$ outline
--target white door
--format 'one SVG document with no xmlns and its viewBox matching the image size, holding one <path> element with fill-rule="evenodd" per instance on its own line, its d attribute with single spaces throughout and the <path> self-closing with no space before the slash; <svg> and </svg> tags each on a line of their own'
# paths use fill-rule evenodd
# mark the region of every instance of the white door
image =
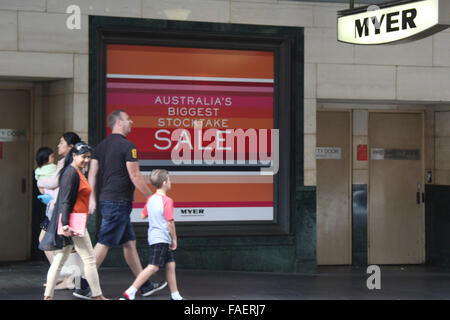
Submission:
<svg viewBox="0 0 450 320">
<path fill-rule="evenodd" d="M 369 113 L 369 143 L 370 153 L 369 196 L 369 211 L 368 215 L 369 239 L 368 258 L 370 264 L 421 264 L 425 262 L 425 231 L 424 206 L 422 195 L 424 191 L 423 166 L 423 114 L 411 113 Z"/>
</svg>

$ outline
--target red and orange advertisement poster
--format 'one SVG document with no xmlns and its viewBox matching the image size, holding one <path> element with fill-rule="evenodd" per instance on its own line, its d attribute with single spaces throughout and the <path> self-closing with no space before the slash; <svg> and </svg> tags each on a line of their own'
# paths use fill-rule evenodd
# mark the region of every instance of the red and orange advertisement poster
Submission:
<svg viewBox="0 0 450 320">
<path fill-rule="evenodd" d="M 128 45 L 107 45 L 107 114 L 117 109 L 125 109 L 133 121 L 132 132 L 126 137 L 137 145 L 139 162 L 144 171 L 153 168 L 166 168 L 171 173 L 172 189 L 169 195 L 175 202 L 175 221 L 273 221 L 273 177 L 261 174 L 254 170 L 243 170 L 244 166 L 255 167 L 263 157 L 260 151 L 266 148 L 270 154 L 270 131 L 273 127 L 274 101 L 274 54 L 270 51 L 237 50 Z M 136 192 L 132 219 L 136 222 L 140 221 L 140 213 L 146 201 L 140 193 Z M 246 141 L 239 147 L 233 143 L 233 138 Z M 181 163 L 174 160 L 177 155 L 184 159 Z M 239 166 L 241 170 L 233 170 L 234 166 Z"/>
</svg>

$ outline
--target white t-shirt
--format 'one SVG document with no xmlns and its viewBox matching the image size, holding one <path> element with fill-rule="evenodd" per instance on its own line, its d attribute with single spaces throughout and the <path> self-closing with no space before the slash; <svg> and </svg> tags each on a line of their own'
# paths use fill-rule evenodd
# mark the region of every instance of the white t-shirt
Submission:
<svg viewBox="0 0 450 320">
<path fill-rule="evenodd" d="M 148 236 L 148 241 L 149 245 L 160 243 L 166 243 L 171 244 L 172 240 L 169 231 L 167 222 L 174 219 L 173 210 L 173 200 L 169 197 L 163 195 L 157 194 L 152 194 L 148 199 L 143 212 L 144 216 L 148 216 L 149 223 Z"/>
</svg>

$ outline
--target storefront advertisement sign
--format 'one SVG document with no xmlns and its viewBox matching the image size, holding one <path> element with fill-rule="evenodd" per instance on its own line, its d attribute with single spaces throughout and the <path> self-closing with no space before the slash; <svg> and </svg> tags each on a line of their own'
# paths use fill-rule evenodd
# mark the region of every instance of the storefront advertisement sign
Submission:
<svg viewBox="0 0 450 320">
<path fill-rule="evenodd" d="M 364 10 L 360 9 L 356 10 L 341 11 L 337 21 L 338 29 L 338 41 L 354 44 L 367 45 L 385 44 L 401 42 L 406 42 L 421 39 L 449 27 L 450 1 L 446 0 L 432 0 L 410 1 L 398 1 L 390 2 L 384 5 L 376 6 L 369 6 Z"/>
<path fill-rule="evenodd" d="M 107 114 L 118 109 L 126 110 L 133 122 L 133 129 L 127 137 L 136 144 L 139 161 L 143 174 L 148 174 L 153 168 L 166 168 L 170 172 L 173 185 L 171 195 L 176 201 L 174 211 L 176 221 L 272 221 L 274 217 L 273 177 L 278 171 L 278 130 L 274 128 L 274 52 L 268 51 L 128 45 L 107 45 Z M 140 222 L 140 212 L 146 201 L 139 193 L 135 193 L 132 216 L 132 222 Z"/>
</svg>

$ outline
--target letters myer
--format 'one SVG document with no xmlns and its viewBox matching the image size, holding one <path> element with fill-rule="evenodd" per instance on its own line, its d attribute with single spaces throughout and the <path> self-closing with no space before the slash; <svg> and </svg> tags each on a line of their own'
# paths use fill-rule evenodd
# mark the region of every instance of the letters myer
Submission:
<svg viewBox="0 0 450 320">
<path fill-rule="evenodd" d="M 371 6 L 365 7 L 355 10 L 347 10 L 339 11 L 337 22 L 338 24 L 338 41 L 354 44 L 367 45 L 390 44 L 398 42 L 408 42 L 417 40 L 429 36 L 446 28 L 450 22 L 447 17 L 450 10 L 449 0 L 415 0 L 407 1 L 399 0 L 386 2 L 377 6 Z"/>
<path fill-rule="evenodd" d="M 181 209 L 181 214 L 184 215 L 204 215 L 205 211 L 204 209 Z"/>
<path fill-rule="evenodd" d="M 417 10 L 414 8 L 406 10 L 382 14 L 379 20 L 376 16 L 370 18 L 368 17 L 364 18 L 363 20 L 359 19 L 355 19 L 355 38 L 358 37 L 369 36 L 369 18 L 375 27 L 375 34 L 380 34 L 383 29 L 386 33 L 398 31 L 401 29 L 404 30 L 410 28 L 417 28 L 414 20 L 417 16 Z M 399 18 L 401 17 L 401 23 Z"/>
</svg>

